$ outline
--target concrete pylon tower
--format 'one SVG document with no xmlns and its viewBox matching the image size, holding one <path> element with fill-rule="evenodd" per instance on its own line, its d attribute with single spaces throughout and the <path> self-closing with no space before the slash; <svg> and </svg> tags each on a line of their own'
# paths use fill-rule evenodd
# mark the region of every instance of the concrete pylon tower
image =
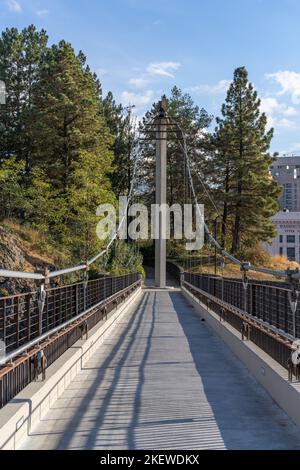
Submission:
<svg viewBox="0 0 300 470">
<path fill-rule="evenodd" d="M 165 99 L 163 98 L 158 104 L 158 115 L 156 123 L 157 124 L 156 131 L 156 202 L 157 207 L 166 204 L 166 180 L 167 172 L 166 174 L 167 162 L 167 124 L 165 104 Z M 166 288 L 166 247 L 165 222 L 163 219 L 162 211 L 159 212 L 158 227 L 158 239 L 155 239 L 155 286 L 157 287 Z"/>
</svg>

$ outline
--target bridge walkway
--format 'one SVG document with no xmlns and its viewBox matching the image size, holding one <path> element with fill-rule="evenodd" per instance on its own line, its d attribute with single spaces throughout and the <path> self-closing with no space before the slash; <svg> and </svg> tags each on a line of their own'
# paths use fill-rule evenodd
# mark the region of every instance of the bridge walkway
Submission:
<svg viewBox="0 0 300 470">
<path fill-rule="evenodd" d="M 201 320 L 177 288 L 163 290 L 147 287 L 140 298 L 136 300 L 109 337 L 100 347 L 24 443 L 23 449 L 280 449 L 300 449 L 300 431 L 252 377 L 241 363 Z"/>
</svg>

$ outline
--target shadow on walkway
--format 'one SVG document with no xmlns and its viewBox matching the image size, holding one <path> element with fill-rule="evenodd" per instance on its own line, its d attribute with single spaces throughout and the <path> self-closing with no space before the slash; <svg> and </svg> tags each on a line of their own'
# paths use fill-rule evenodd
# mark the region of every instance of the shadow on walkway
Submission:
<svg viewBox="0 0 300 470">
<path fill-rule="evenodd" d="M 204 393 L 210 405 L 225 445 L 227 449 L 300 449 L 300 434 L 298 429 L 284 412 L 276 405 L 272 399 L 250 374 L 244 365 L 234 356 L 226 345 L 206 326 L 205 322 L 201 322 L 200 316 L 196 313 L 181 293 L 170 293 L 175 312 L 188 342 L 195 366 L 201 379 Z"/>
<path fill-rule="evenodd" d="M 100 367 L 92 383 L 89 387 L 86 395 L 82 400 L 78 408 L 83 416 L 87 412 L 90 402 L 94 399 L 105 376 L 105 372 L 112 367 L 113 369 L 113 378 L 109 386 L 106 390 L 105 395 L 99 402 L 99 407 L 94 421 L 92 430 L 86 431 L 86 436 L 85 443 L 81 445 L 82 448 L 87 449 L 97 448 L 98 440 L 101 439 L 101 446 L 106 443 L 101 438 L 100 430 L 106 417 L 106 413 L 111 402 L 118 387 L 126 358 L 129 356 L 134 345 L 137 340 L 137 335 L 141 333 L 145 309 L 152 303 L 152 318 L 149 333 L 147 331 L 147 343 L 138 371 L 138 377 L 131 421 L 127 430 L 127 438 L 128 448 L 135 448 L 134 432 L 138 419 L 140 404 L 140 396 L 144 380 L 144 368 L 151 346 L 151 339 L 153 331 L 155 318 L 155 293 L 146 293 L 129 322 L 111 351 Z M 57 447 L 59 449 L 66 449 L 71 447 L 73 438 L 80 426 L 80 419 L 77 412 L 67 425 Z M 117 364 L 113 365 L 116 354 L 123 347 L 125 338 L 130 338 L 121 355 L 119 355 Z M 84 367 L 83 370 L 88 370 L 90 367 Z"/>
<path fill-rule="evenodd" d="M 287 417 L 248 373 L 246 369 L 221 341 L 210 330 L 180 292 L 146 289 L 141 300 L 135 303 L 136 309 L 125 316 L 111 337 L 106 338 L 105 345 L 97 350 L 29 438 L 24 448 L 89 449 L 206 449 L 291 449 L 300 447 L 300 432 Z"/>
</svg>

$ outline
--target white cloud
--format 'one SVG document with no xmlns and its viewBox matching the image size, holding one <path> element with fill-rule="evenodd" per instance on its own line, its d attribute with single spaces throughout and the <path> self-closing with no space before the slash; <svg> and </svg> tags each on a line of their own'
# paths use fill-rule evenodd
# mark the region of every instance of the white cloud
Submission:
<svg viewBox="0 0 300 470">
<path fill-rule="evenodd" d="M 37 16 L 42 17 L 44 17 L 48 15 L 49 14 L 49 10 L 45 9 L 40 10 L 36 11 Z"/>
<path fill-rule="evenodd" d="M 10 11 L 17 13 L 21 13 L 22 12 L 22 8 L 20 4 L 17 0 L 7 0 L 6 3 Z"/>
<path fill-rule="evenodd" d="M 272 114 L 280 109 L 280 105 L 277 99 L 273 97 L 264 97 L 266 98 L 261 98 L 261 103 L 260 107 L 262 112 L 266 113 L 267 115 Z"/>
<path fill-rule="evenodd" d="M 266 78 L 270 79 L 274 79 L 275 81 L 281 85 L 281 89 L 278 93 L 278 95 L 291 94 L 291 99 L 294 104 L 300 104 L 300 73 L 295 72 L 291 71 L 279 71 L 268 75 L 267 73 Z"/>
<path fill-rule="evenodd" d="M 121 100 L 122 104 L 127 105 L 134 105 L 137 107 L 142 107 L 148 104 L 152 99 L 155 93 L 151 90 L 147 90 L 144 94 L 139 94 L 127 91 L 123 91 L 121 95 Z"/>
<path fill-rule="evenodd" d="M 202 84 L 187 88 L 186 91 L 194 92 L 199 93 L 218 94 L 222 94 L 226 92 L 230 84 L 230 80 L 221 80 L 216 84 L 214 85 Z"/>
<path fill-rule="evenodd" d="M 295 123 L 286 117 L 297 116 L 298 112 L 293 106 L 289 106 L 284 103 L 280 103 L 277 98 L 273 97 L 261 97 L 261 103 L 260 107 L 261 111 L 267 115 L 268 123 L 268 127 L 277 127 L 288 128 L 290 129 L 295 127 Z"/>
<path fill-rule="evenodd" d="M 282 118 L 278 120 L 275 120 L 275 124 L 274 125 L 278 127 L 286 128 L 291 129 L 296 127 L 294 122 L 286 118 Z"/>
<path fill-rule="evenodd" d="M 170 62 L 166 62 L 150 63 L 148 66 L 146 70 L 151 75 L 155 75 L 174 78 L 174 74 L 172 72 L 177 70 L 181 65 L 179 62 L 175 62 L 169 61 Z"/>
<path fill-rule="evenodd" d="M 267 115 L 267 118 L 268 128 L 281 128 L 292 129 L 296 128 L 296 124 L 292 121 L 286 118 L 278 118 L 271 115 Z"/>
<path fill-rule="evenodd" d="M 138 88 L 142 88 L 148 85 L 148 80 L 141 78 L 131 78 L 128 82 L 129 84 Z"/>
</svg>

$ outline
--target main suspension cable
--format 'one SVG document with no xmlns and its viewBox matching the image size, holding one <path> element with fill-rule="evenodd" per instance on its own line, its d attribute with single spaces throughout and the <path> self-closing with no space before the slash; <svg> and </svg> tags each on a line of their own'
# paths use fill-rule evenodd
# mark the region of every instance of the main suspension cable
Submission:
<svg viewBox="0 0 300 470">
<path fill-rule="evenodd" d="M 208 238 L 222 254 L 226 258 L 230 260 L 235 264 L 239 265 L 243 271 L 250 271 L 263 273 L 278 277 L 290 277 L 293 279 L 299 279 L 300 275 L 299 271 L 292 272 L 289 270 L 285 271 L 275 270 L 268 268 L 263 268 L 252 266 L 250 262 L 245 262 L 240 260 L 229 253 L 222 247 L 211 233 L 204 219 L 203 215 L 200 210 L 193 182 L 190 159 L 188 153 L 186 137 L 180 125 L 169 116 L 168 115 L 168 119 L 172 120 L 177 127 L 182 137 L 183 144 L 178 138 L 181 147 L 183 151 L 185 160 L 187 165 L 188 172 L 188 176 L 191 188 L 195 206 L 200 216 L 200 220 L 203 222 L 204 229 L 207 234 Z"/>
<path fill-rule="evenodd" d="M 90 265 L 94 263 L 105 254 L 106 254 L 110 247 L 118 237 L 119 234 L 126 218 L 128 208 L 133 194 L 133 190 L 136 182 L 137 176 L 137 167 L 139 162 L 140 148 L 140 139 L 138 139 L 137 149 L 135 153 L 135 159 L 132 178 L 129 193 L 128 193 L 126 205 L 124 209 L 124 214 L 123 214 L 118 226 L 112 237 L 105 247 L 96 255 L 84 263 L 72 267 L 54 271 L 49 271 L 45 274 L 34 272 L 13 271 L 13 270 L 0 269 L 0 277 L 11 278 L 18 278 L 38 280 L 44 280 L 79 271 L 88 269 Z"/>
</svg>

